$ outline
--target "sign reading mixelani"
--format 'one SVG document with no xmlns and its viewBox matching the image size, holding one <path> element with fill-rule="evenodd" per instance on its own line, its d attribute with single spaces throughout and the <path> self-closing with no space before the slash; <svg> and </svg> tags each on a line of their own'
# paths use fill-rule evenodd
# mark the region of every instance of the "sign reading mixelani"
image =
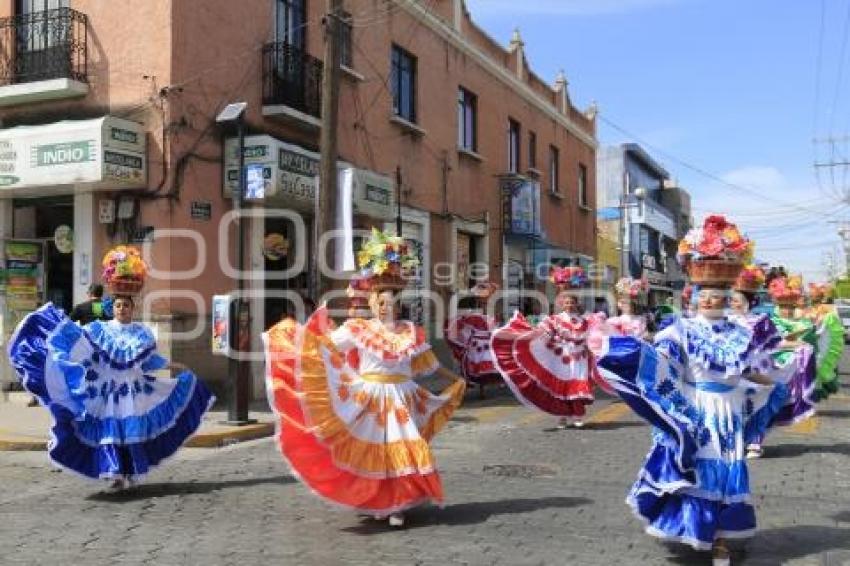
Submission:
<svg viewBox="0 0 850 566">
<path fill-rule="evenodd" d="M 0 131 L 0 190 L 36 187 L 69 186 L 80 186 L 84 188 L 143 188 L 147 185 L 145 133 L 140 124 L 111 116 L 101 118 L 75 121 L 66 121 L 37 126 L 21 126 Z"/>
</svg>

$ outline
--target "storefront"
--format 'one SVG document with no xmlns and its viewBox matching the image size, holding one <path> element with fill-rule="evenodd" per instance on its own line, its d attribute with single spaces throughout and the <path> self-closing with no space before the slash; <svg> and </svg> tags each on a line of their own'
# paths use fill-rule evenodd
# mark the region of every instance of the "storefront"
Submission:
<svg viewBox="0 0 850 566">
<path fill-rule="evenodd" d="M 147 180 L 146 136 L 141 124 L 106 115 L 97 119 L 66 121 L 36 126 L 21 126 L 0 131 L 0 283 L 0 329 L 6 337 L 22 317 L 49 300 L 66 309 L 85 299 L 88 286 L 97 279 L 95 271 L 101 250 L 97 244 L 106 238 L 99 230 L 103 225 L 108 231 L 109 218 L 101 219 L 95 209 L 94 194 L 146 187 Z"/>
</svg>

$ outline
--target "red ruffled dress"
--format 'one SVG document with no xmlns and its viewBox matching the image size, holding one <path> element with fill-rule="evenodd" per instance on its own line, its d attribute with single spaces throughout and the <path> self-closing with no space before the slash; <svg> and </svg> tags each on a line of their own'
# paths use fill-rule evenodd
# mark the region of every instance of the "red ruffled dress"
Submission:
<svg viewBox="0 0 850 566">
<path fill-rule="evenodd" d="M 497 325 L 494 317 L 472 312 L 463 314 L 451 319 L 446 323 L 445 336 L 453 355 L 459 366 L 463 377 L 469 381 L 480 384 L 485 384 L 501 381 L 501 376 L 495 365 L 491 344 L 492 334 Z"/>
<path fill-rule="evenodd" d="M 507 325 L 496 330 L 493 335 L 492 344 L 496 366 L 507 384 L 518 399 L 527 406 L 561 417 L 579 417 L 585 414 L 587 405 L 594 401 L 592 380 L 607 390 L 607 386 L 600 376 L 590 344 L 597 339 L 601 340 L 601 327 L 605 318 L 597 315 L 581 316 L 563 313 L 546 317 L 537 326 L 533 326 L 518 312 Z"/>
</svg>

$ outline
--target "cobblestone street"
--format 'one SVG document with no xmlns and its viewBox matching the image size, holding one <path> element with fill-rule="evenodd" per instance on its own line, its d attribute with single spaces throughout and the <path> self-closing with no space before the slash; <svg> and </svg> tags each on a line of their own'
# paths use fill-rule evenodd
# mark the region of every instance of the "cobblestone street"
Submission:
<svg viewBox="0 0 850 566">
<path fill-rule="evenodd" d="M 154 564 L 158 565 L 345 564 L 707 564 L 709 558 L 681 547 L 665 546 L 645 535 L 623 500 L 649 445 L 649 428 L 635 419 L 622 404 L 599 400 L 585 430 L 553 430 L 554 420 L 518 406 L 504 391 L 483 402 L 472 397 L 434 444 L 447 496 L 446 508 L 422 508 L 409 513 L 407 528 L 400 530 L 324 505 L 291 477 L 269 438 L 215 450 L 185 449 L 133 494 L 100 494 L 97 485 L 51 470 L 44 453 L 1 453 L 0 458 L 0 555 L 4 564 Z M 736 556 L 746 564 L 850 564 L 850 389 L 845 382 L 841 392 L 821 407 L 817 418 L 770 437 L 765 457 L 750 466 L 760 525 L 757 536 Z"/>
</svg>

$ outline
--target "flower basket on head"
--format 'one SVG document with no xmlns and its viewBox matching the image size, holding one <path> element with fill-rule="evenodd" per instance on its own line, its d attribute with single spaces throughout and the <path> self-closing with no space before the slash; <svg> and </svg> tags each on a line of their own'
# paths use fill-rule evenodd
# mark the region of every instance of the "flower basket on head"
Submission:
<svg viewBox="0 0 850 566">
<path fill-rule="evenodd" d="M 419 264 L 418 258 L 410 251 L 409 247 L 402 237 L 392 236 L 373 228 L 371 236 L 363 245 L 358 254 L 358 264 L 363 271 L 362 275 L 369 280 L 370 287 L 374 290 L 403 290 L 407 285 L 406 276 L 412 275 Z"/>
<path fill-rule="evenodd" d="M 735 282 L 733 288 L 737 291 L 748 293 L 755 293 L 765 284 L 765 275 L 762 269 L 757 266 L 751 265 L 743 268 Z"/>
<path fill-rule="evenodd" d="M 752 242 L 743 236 L 735 225 L 718 214 L 707 217 L 702 228 L 691 229 L 679 245 L 677 258 L 682 266 L 686 269 L 692 282 L 703 286 L 722 287 L 729 287 L 734 284 L 744 266 L 752 258 L 753 246 Z"/>
<path fill-rule="evenodd" d="M 138 295 L 143 287 L 147 271 L 147 267 L 138 250 L 134 247 L 122 245 L 112 249 L 105 255 L 102 261 L 102 278 L 110 294 L 115 295 Z"/>
<path fill-rule="evenodd" d="M 784 307 L 796 307 L 802 296 L 803 285 L 801 276 L 794 276 L 788 277 L 784 276 L 780 276 L 772 279 L 768 287 L 768 292 L 775 304 Z"/>
<path fill-rule="evenodd" d="M 559 290 L 578 289 L 584 287 L 587 282 L 587 277 L 584 269 L 579 266 L 567 266 L 563 267 L 553 266 L 550 271 L 550 280 Z"/>
<path fill-rule="evenodd" d="M 647 294 L 649 287 L 648 282 L 643 279 L 635 279 L 628 277 L 620 278 L 615 285 L 616 295 L 636 301 L 641 299 Z"/>
</svg>

